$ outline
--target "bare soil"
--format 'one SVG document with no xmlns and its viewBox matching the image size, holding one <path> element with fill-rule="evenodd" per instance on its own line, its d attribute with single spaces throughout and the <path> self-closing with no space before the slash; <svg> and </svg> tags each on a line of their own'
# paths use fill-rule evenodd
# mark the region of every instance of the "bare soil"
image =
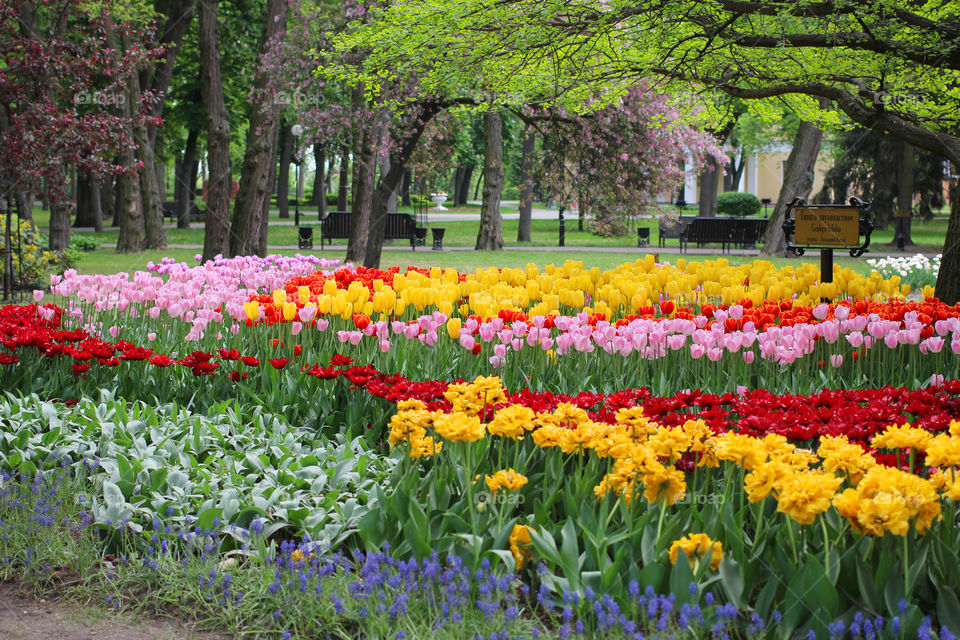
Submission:
<svg viewBox="0 0 960 640">
<path fill-rule="evenodd" d="M 127 615 L 110 611 L 105 604 L 101 610 L 94 606 L 84 607 L 47 598 L 41 598 L 19 591 L 17 583 L 0 583 L 0 639 L 7 640 L 227 640 L 226 636 L 197 631 L 181 621 L 143 617 L 133 618 Z"/>
</svg>

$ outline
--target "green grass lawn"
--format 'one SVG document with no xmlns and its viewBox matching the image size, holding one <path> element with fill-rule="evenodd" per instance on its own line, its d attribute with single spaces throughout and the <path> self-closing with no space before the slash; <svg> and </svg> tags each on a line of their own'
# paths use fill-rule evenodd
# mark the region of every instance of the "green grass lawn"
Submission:
<svg viewBox="0 0 960 640">
<path fill-rule="evenodd" d="M 428 268 L 434 266 L 454 268 L 463 273 L 491 266 L 521 268 L 532 262 L 542 269 L 547 264 L 561 265 L 567 260 L 582 261 L 587 268 L 595 266 L 601 269 L 611 269 L 623 263 L 641 259 L 652 250 L 646 249 L 628 252 L 567 251 L 548 254 L 541 249 L 497 251 L 493 252 L 469 251 L 433 251 L 429 248 L 412 251 L 407 247 L 386 247 L 380 265 L 385 268 L 394 265 L 405 269 L 409 266 Z M 170 249 L 162 251 L 147 251 L 140 254 L 119 254 L 103 249 L 84 254 L 76 268 L 82 273 L 102 273 L 131 272 L 144 269 L 148 261 L 159 262 L 164 256 L 194 264 L 195 249 Z M 839 256 L 834 261 L 840 266 L 850 268 L 866 276 L 870 271 L 865 258 L 855 259 Z M 693 256 L 686 254 L 659 252 L 660 261 L 674 263 L 681 258 L 688 262 L 711 260 L 722 256 Z M 798 266 L 804 262 L 819 264 L 819 258 L 815 255 L 798 258 L 769 258 L 771 262 L 779 268 L 787 265 Z M 301 252 L 333 260 L 344 261 L 345 253 L 341 251 L 314 251 Z M 737 255 L 724 257 L 733 265 L 748 263 L 761 258 Z M 291 256 L 299 252 L 288 250 L 273 252 Z"/>
<path fill-rule="evenodd" d="M 624 237 L 603 238 L 578 229 L 578 219 L 566 218 L 565 241 L 566 247 L 617 248 L 636 248 L 636 227 L 644 226 L 651 229 L 650 238 L 651 247 L 630 252 L 564 251 L 551 254 L 542 247 L 556 247 L 558 242 L 558 220 L 533 220 L 530 244 L 516 242 L 518 220 L 503 220 L 504 246 L 510 250 L 501 252 L 431 251 L 429 234 L 425 249 L 412 252 L 405 241 L 387 241 L 383 265 L 444 266 L 470 271 L 493 264 L 503 267 L 520 267 L 532 262 L 542 267 L 549 262 L 560 264 L 566 260 L 581 260 L 587 265 L 607 269 L 651 252 L 660 254 L 661 260 L 673 262 L 682 257 L 689 261 L 710 259 L 706 256 L 680 256 L 676 239 L 667 240 L 665 249 L 659 250 L 655 219 L 634 220 L 628 223 L 629 233 Z M 190 262 L 199 250 L 174 248 L 133 255 L 120 255 L 107 248 L 83 255 L 77 268 L 83 273 L 106 273 L 142 269 L 148 261 L 156 262 L 167 256 Z M 479 221 L 444 221 L 444 213 L 430 212 L 429 227 L 445 229 L 443 244 L 447 248 L 474 247 Z M 940 251 L 946 231 L 947 216 L 939 215 L 929 222 L 914 220 L 911 235 L 918 246 L 907 250 Z M 189 229 L 167 229 L 167 244 L 202 246 L 204 231 L 200 224 L 196 223 Z M 296 227 L 275 225 L 270 227 L 268 241 L 271 247 L 295 247 L 297 243 Z M 895 234 L 893 228 L 873 233 L 871 246 L 875 251 L 889 250 Z M 855 259 L 838 255 L 835 262 L 865 274 L 870 272 L 865 261 L 865 258 Z M 118 230 L 108 230 L 97 234 L 87 232 L 75 233 L 95 238 L 102 244 L 116 244 Z M 315 249 L 311 253 L 333 259 L 344 259 L 344 252 L 320 251 L 318 229 L 314 238 Z M 43 228 L 48 224 L 50 214 L 35 206 L 34 219 L 38 227 Z M 301 215 L 309 222 L 316 216 L 316 209 L 302 206 Z M 800 263 L 799 259 L 778 258 L 771 260 L 778 266 Z M 728 256 L 732 264 L 753 261 L 753 256 Z M 478 207 L 463 207 L 455 210 L 480 212 Z M 817 262 L 818 255 L 814 252 L 803 260 Z M 290 255 L 298 252 L 292 249 L 272 251 Z M 533 245 L 540 249 L 524 249 Z"/>
</svg>

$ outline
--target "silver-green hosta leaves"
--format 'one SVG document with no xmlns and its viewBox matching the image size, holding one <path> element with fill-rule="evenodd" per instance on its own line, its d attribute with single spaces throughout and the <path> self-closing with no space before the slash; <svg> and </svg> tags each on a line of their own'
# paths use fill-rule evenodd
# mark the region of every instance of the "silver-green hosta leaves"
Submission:
<svg viewBox="0 0 960 640">
<path fill-rule="evenodd" d="M 258 515 L 274 527 L 309 534 L 313 540 L 335 546 L 354 533 L 359 520 L 366 512 L 366 497 L 371 486 L 386 476 L 396 463 L 394 458 L 374 455 L 361 440 L 347 441 L 340 433 L 330 438 L 312 429 L 292 427 L 282 418 L 248 406 L 221 404 L 206 417 L 169 404 L 154 408 L 138 402 L 84 400 L 72 407 L 40 400 L 36 395 L 22 398 L 7 396 L 0 404 L 0 467 L 29 474 L 62 460 L 88 475 L 101 487 L 101 494 L 93 497 L 91 509 L 97 523 L 110 525 L 153 518 L 213 528 L 214 518 L 224 527 L 233 524 L 244 528 Z"/>
</svg>

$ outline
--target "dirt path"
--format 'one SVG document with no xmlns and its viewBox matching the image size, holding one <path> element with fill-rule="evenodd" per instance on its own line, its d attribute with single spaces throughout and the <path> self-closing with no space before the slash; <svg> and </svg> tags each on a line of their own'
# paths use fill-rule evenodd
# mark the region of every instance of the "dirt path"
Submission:
<svg viewBox="0 0 960 640">
<path fill-rule="evenodd" d="M 69 604 L 18 594 L 16 585 L 11 583 L 0 583 L 0 639 L 7 640 L 226 640 L 225 636 L 199 632 L 175 621 L 146 618 L 133 619 L 129 616 L 108 612 L 105 607 L 101 612 L 93 607 L 84 608 Z"/>
</svg>

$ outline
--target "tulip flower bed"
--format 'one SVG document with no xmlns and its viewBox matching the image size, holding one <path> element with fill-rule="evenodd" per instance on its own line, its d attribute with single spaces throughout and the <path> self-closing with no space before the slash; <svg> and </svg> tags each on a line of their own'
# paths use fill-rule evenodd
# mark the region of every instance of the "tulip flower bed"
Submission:
<svg viewBox="0 0 960 640">
<path fill-rule="evenodd" d="M 214 550 L 250 559 L 277 552 L 294 569 L 336 551 L 381 563 L 443 558 L 513 584 L 495 606 L 501 627 L 522 635 L 536 628 L 514 623 L 532 617 L 548 621 L 545 632 L 575 632 L 578 618 L 597 633 L 652 632 L 659 625 L 631 616 L 646 586 L 673 599 L 662 633 L 687 626 L 710 598 L 732 609 L 726 621 L 746 637 L 844 637 L 838 626 L 885 618 L 888 627 L 871 626 L 873 637 L 931 636 L 934 618 L 943 638 L 960 629 L 957 499 L 960 488 L 960 308 L 928 297 L 907 300 L 900 279 L 836 270 L 833 283 L 820 283 L 813 267 L 776 269 L 766 261 L 735 267 L 722 260 L 657 266 L 651 257 L 604 272 L 577 264 L 457 273 L 452 270 L 356 270 L 309 258 L 220 260 L 193 267 L 168 261 L 132 275 L 82 276 L 68 272 L 30 305 L 0 307 L 0 384 L 26 395 L 8 398 L 0 408 L 0 466 L 26 474 L 65 464 L 93 488 L 85 513 L 91 527 L 107 532 L 159 525 L 197 533 Z M 276 544 L 303 535 L 300 546 L 249 548 L 253 524 Z M 698 628 L 719 638 L 727 631 L 711 613 Z M 470 602 L 495 602 L 476 584 Z"/>
</svg>

